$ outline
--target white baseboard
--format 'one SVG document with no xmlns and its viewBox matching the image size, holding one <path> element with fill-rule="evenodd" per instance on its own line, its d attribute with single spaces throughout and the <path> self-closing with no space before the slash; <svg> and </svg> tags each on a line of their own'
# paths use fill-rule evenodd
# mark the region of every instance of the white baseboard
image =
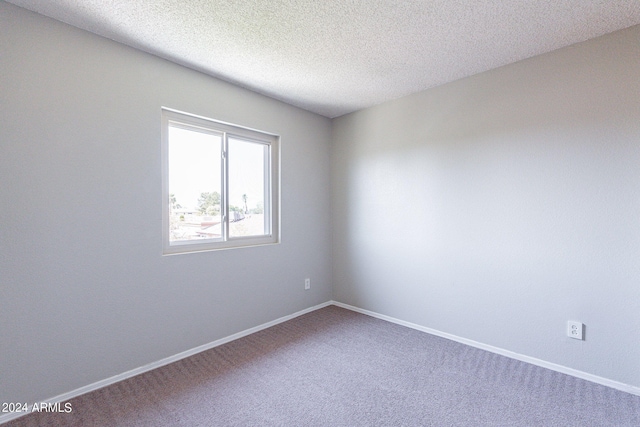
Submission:
<svg viewBox="0 0 640 427">
<path fill-rule="evenodd" d="M 191 356 L 268 328 L 316 310 L 323 308 L 332 304 L 332 300 L 324 303 L 308 308 L 263 324 L 197 347 L 160 360 L 99 381 L 39 402 L 38 403 L 54 404 L 60 402 L 65 402 L 73 398 L 110 385 L 149 371 Z M 28 414 L 23 412 L 0 414 L 0 424 L 6 423 L 12 420 Z M 28 405 L 30 409 L 35 403 L 30 403 Z"/>
<path fill-rule="evenodd" d="M 471 340 L 412 323 L 346 304 L 331 300 L 331 304 L 356 312 L 404 326 L 467 345 L 494 353 L 555 371 L 589 381 L 635 395 L 640 396 L 640 387 L 630 385 L 591 374 L 571 368 L 542 360 Z"/>
</svg>

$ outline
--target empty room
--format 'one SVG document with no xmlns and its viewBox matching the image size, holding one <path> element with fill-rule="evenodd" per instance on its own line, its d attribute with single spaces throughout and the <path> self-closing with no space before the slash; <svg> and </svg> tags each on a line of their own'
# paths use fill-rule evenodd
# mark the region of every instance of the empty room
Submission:
<svg viewBox="0 0 640 427">
<path fill-rule="evenodd" d="M 640 426 L 640 4 L 637 0 L 451 1 L 440 0 L 216 1 L 141 0 L 0 0 L 0 413 L 2 427 L 45 426 Z"/>
</svg>

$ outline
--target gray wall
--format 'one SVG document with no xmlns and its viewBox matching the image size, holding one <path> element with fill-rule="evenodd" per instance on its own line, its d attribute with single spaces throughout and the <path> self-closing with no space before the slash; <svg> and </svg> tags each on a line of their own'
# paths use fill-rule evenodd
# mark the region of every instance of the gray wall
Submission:
<svg viewBox="0 0 640 427">
<path fill-rule="evenodd" d="M 207 76 L 2 2 L 0 4 L 0 253 L 0 402 L 33 401 L 48 398 L 144 365 L 331 299 L 330 194 L 330 124 L 329 120 L 211 78 Z M 281 135 L 282 241 L 279 245 L 162 257 L 160 125 L 161 105 Z M 312 289 L 304 292 L 304 277 L 312 278 Z"/>
<path fill-rule="evenodd" d="M 335 119 L 333 131 L 334 299 L 406 321 L 634 386 L 640 385 L 640 113 L 640 26 L 609 35 Z M 582 342 L 566 338 L 566 321 L 572 319 L 586 323 L 586 340 Z"/>
</svg>

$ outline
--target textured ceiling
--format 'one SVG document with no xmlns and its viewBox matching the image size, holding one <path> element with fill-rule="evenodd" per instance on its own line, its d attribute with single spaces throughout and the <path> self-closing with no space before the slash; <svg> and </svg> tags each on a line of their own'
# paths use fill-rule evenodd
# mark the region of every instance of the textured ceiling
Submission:
<svg viewBox="0 0 640 427">
<path fill-rule="evenodd" d="M 151 53 L 280 100 L 329 117 L 335 117 L 406 95 L 640 23 L 640 0 L 252 0 L 7 0 L 14 4 Z"/>
</svg>

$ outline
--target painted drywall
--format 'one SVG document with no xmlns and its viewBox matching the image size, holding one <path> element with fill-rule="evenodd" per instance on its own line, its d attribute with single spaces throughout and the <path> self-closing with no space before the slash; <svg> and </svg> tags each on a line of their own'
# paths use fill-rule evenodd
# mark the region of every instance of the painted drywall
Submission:
<svg viewBox="0 0 640 427">
<path fill-rule="evenodd" d="M 640 114 L 640 26 L 631 28 L 335 119 L 333 130 L 334 300 L 464 338 L 636 387 L 640 386 Z M 566 338 L 567 320 L 582 321 L 586 326 L 585 341 Z"/>
<path fill-rule="evenodd" d="M 330 194 L 330 120 L 315 115 L 0 1 L 0 243 L 0 402 L 32 402 L 52 397 L 236 333 L 331 299 Z M 163 106 L 281 135 L 281 244 L 275 245 L 162 257 L 160 119 Z M 312 289 L 304 291 L 304 278 L 312 278 Z"/>
</svg>

